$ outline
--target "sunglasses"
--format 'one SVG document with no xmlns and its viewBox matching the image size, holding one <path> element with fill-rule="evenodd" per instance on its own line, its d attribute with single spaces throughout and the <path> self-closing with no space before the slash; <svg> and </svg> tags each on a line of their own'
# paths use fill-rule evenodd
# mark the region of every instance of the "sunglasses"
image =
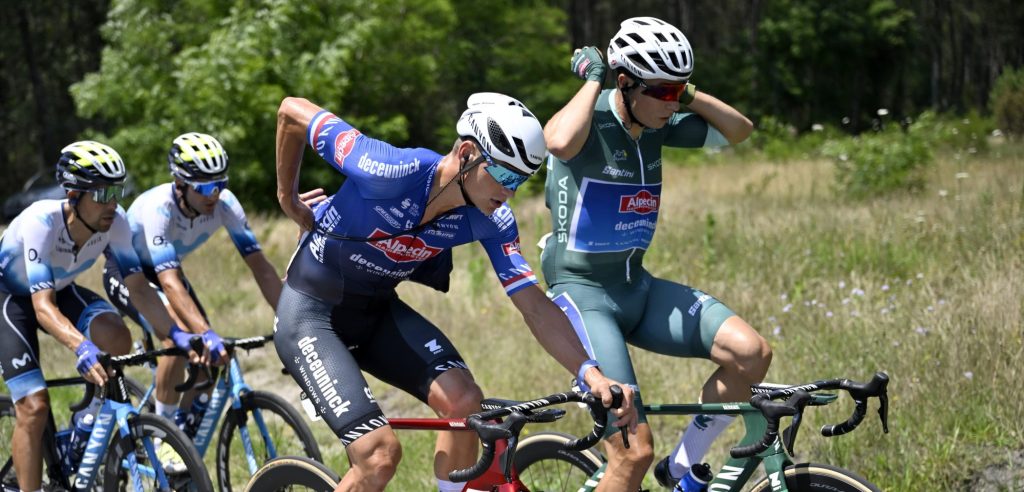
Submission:
<svg viewBox="0 0 1024 492">
<path fill-rule="evenodd" d="M 678 101 L 680 96 L 686 91 L 687 83 L 677 84 L 679 83 L 668 83 L 656 86 L 647 85 L 644 81 L 638 80 L 639 85 L 644 89 L 640 93 L 658 100 L 669 102 Z"/>
<path fill-rule="evenodd" d="M 209 197 L 219 193 L 227 188 L 228 178 L 215 181 L 203 182 L 197 182 L 185 181 L 189 186 L 197 192 L 205 197 Z"/>
<path fill-rule="evenodd" d="M 531 176 L 529 176 L 509 168 L 503 164 L 496 163 L 489 154 L 478 145 L 478 147 L 489 165 L 484 168 L 487 173 L 501 186 L 513 192 Z"/>
<path fill-rule="evenodd" d="M 100 204 L 107 204 L 124 196 L 124 185 L 112 185 L 105 187 L 92 189 L 87 191 L 92 195 L 93 201 Z"/>
</svg>

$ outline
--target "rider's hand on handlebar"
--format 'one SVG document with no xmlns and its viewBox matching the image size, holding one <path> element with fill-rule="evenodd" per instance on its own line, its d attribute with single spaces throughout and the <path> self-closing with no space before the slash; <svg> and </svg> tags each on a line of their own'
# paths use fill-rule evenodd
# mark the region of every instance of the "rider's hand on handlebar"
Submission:
<svg viewBox="0 0 1024 492">
<path fill-rule="evenodd" d="M 88 381 L 97 385 L 101 386 L 105 384 L 107 380 L 107 375 L 98 359 L 102 353 L 97 346 L 87 339 L 86 339 L 76 348 L 75 352 L 78 357 L 76 367 L 79 373 Z"/>
<path fill-rule="evenodd" d="M 227 358 L 227 352 L 223 344 L 223 339 L 212 329 L 210 329 L 201 335 L 205 349 L 210 354 L 212 363 L 216 365 L 223 365 Z"/>
<path fill-rule="evenodd" d="M 632 387 L 605 377 L 598 367 L 593 367 L 588 369 L 585 375 L 585 381 L 590 388 L 590 392 L 601 398 L 603 405 L 608 409 L 612 403 L 612 397 L 610 389 L 611 385 L 618 385 L 623 391 L 623 401 L 621 408 L 610 410 L 618 418 L 612 425 L 628 428 L 629 432 L 635 434 L 637 430 L 638 418 L 637 411 L 633 404 L 634 392 Z"/>
<path fill-rule="evenodd" d="M 190 332 L 186 332 L 176 325 L 172 325 L 167 337 L 172 341 L 174 346 L 186 352 L 189 356 L 190 363 L 200 365 L 207 365 L 211 359 L 210 354 L 209 347 L 204 343 L 201 351 L 193 349 L 191 342 L 193 338 L 201 338 L 201 336 Z"/>
</svg>

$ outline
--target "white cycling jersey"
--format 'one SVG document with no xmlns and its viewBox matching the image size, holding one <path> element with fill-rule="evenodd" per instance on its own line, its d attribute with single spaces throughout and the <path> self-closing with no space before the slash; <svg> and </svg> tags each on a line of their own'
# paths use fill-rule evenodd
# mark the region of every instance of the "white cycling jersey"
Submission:
<svg viewBox="0 0 1024 492">
<path fill-rule="evenodd" d="M 59 290 L 71 284 L 77 276 L 88 269 L 107 247 L 125 276 L 141 271 L 140 262 L 131 245 L 130 231 L 124 211 L 119 205 L 111 228 L 106 232 L 95 232 L 83 246 L 77 249 L 68 231 L 63 210 L 66 200 L 38 200 L 16 217 L 0 239 L 0 290 L 18 296 L 29 296 L 36 292 L 47 289 Z"/>
<path fill-rule="evenodd" d="M 127 214 L 132 236 L 132 245 L 143 266 L 157 273 L 168 269 L 179 268 L 183 259 L 205 242 L 223 225 L 242 257 L 260 250 L 260 246 L 249 227 L 242 207 L 231 191 L 226 189 L 221 192 L 219 201 L 213 214 L 190 218 L 185 216 L 179 208 L 175 199 L 173 182 L 154 187 L 140 195 L 129 208 Z"/>
</svg>

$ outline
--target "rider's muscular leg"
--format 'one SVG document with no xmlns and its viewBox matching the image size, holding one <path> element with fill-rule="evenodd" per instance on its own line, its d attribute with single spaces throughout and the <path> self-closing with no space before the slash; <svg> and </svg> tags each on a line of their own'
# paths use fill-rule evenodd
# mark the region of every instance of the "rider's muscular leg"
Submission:
<svg viewBox="0 0 1024 492">
<path fill-rule="evenodd" d="M 400 443 L 390 426 L 385 426 L 376 429 L 353 441 L 346 449 L 350 461 L 352 466 L 342 479 L 334 492 L 374 492 L 383 490 L 388 482 L 393 478 L 402 454 Z"/>
<path fill-rule="evenodd" d="M 185 381 L 185 370 L 186 360 L 181 357 L 158 357 L 157 362 L 155 398 L 162 403 L 172 405 L 177 405 L 181 394 L 175 391 L 174 387 Z M 172 340 L 168 339 L 162 342 L 163 348 L 170 348 L 174 346 Z"/>
<path fill-rule="evenodd" d="M 614 492 L 639 490 L 642 480 L 653 460 L 653 440 L 649 425 L 645 423 L 638 424 L 636 435 L 628 435 L 630 448 L 626 449 L 623 445 L 621 433 L 617 433 L 605 440 L 605 449 L 608 456 L 608 467 L 595 492 Z"/>
<path fill-rule="evenodd" d="M 89 331 L 90 339 L 103 351 L 115 356 L 128 354 L 131 349 L 131 334 L 124 322 L 119 316 L 108 312 L 99 315 L 91 321 Z"/>
<path fill-rule="evenodd" d="M 737 316 L 731 316 L 723 323 L 715 337 L 711 352 L 711 360 L 720 366 L 705 383 L 701 395 L 703 402 L 719 402 L 746 401 L 751 397 L 749 386 L 763 381 L 772 360 L 772 350 L 764 338 L 742 319 Z"/>
<path fill-rule="evenodd" d="M 39 444 L 42 439 L 42 435 L 48 420 L 49 402 L 48 392 L 44 390 L 26 396 L 14 403 L 17 416 L 12 437 L 11 448 L 15 471 L 20 489 L 30 491 L 39 490 L 41 486 L 42 466 L 42 453 Z"/>
<path fill-rule="evenodd" d="M 482 392 L 468 371 L 460 369 L 450 369 L 434 380 L 431 384 L 428 396 L 428 405 L 442 418 L 462 418 L 474 413 L 481 411 L 480 403 L 483 398 Z M 451 471 L 469 467 L 477 461 L 479 440 L 475 433 L 467 432 L 439 432 L 436 445 L 434 468 L 435 476 L 443 480 L 448 480 L 448 476 Z"/>
</svg>

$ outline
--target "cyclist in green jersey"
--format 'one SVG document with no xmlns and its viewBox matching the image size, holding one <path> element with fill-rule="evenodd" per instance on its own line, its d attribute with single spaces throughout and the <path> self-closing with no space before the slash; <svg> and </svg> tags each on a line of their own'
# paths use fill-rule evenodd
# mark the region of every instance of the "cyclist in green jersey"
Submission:
<svg viewBox="0 0 1024 492">
<path fill-rule="evenodd" d="M 731 106 L 697 89 L 689 81 L 694 57 L 685 36 L 675 27 L 656 18 L 642 17 L 625 20 L 607 48 L 608 64 L 594 46 L 576 50 L 571 60 L 574 73 L 586 81 L 573 99 L 549 120 L 543 131 L 551 154 L 546 185 L 546 201 L 552 215 L 553 231 L 546 240 L 541 262 L 550 294 L 568 315 L 585 347 L 609 377 L 634 385 L 637 409 L 641 409 L 640 395 L 626 343 L 666 355 L 707 358 L 719 366 L 704 385 L 700 397 L 703 402 L 741 401 L 749 397 L 749 385 L 763 380 L 771 361 L 771 348 L 758 333 L 720 301 L 692 287 L 654 277 L 641 264 L 655 231 L 661 199 L 662 147 L 708 147 L 739 143 L 753 131 L 751 122 Z M 608 435 L 609 466 L 598 490 L 636 490 L 653 459 L 652 435 L 641 412 L 639 429 L 626 450 L 619 435 Z M 663 486 L 672 487 L 693 463 L 699 463 L 710 444 L 733 419 L 728 416 L 696 415 L 674 452 L 657 466 L 655 475 Z M 601 90 L 608 66 L 612 68 L 615 89 Z"/>
</svg>

